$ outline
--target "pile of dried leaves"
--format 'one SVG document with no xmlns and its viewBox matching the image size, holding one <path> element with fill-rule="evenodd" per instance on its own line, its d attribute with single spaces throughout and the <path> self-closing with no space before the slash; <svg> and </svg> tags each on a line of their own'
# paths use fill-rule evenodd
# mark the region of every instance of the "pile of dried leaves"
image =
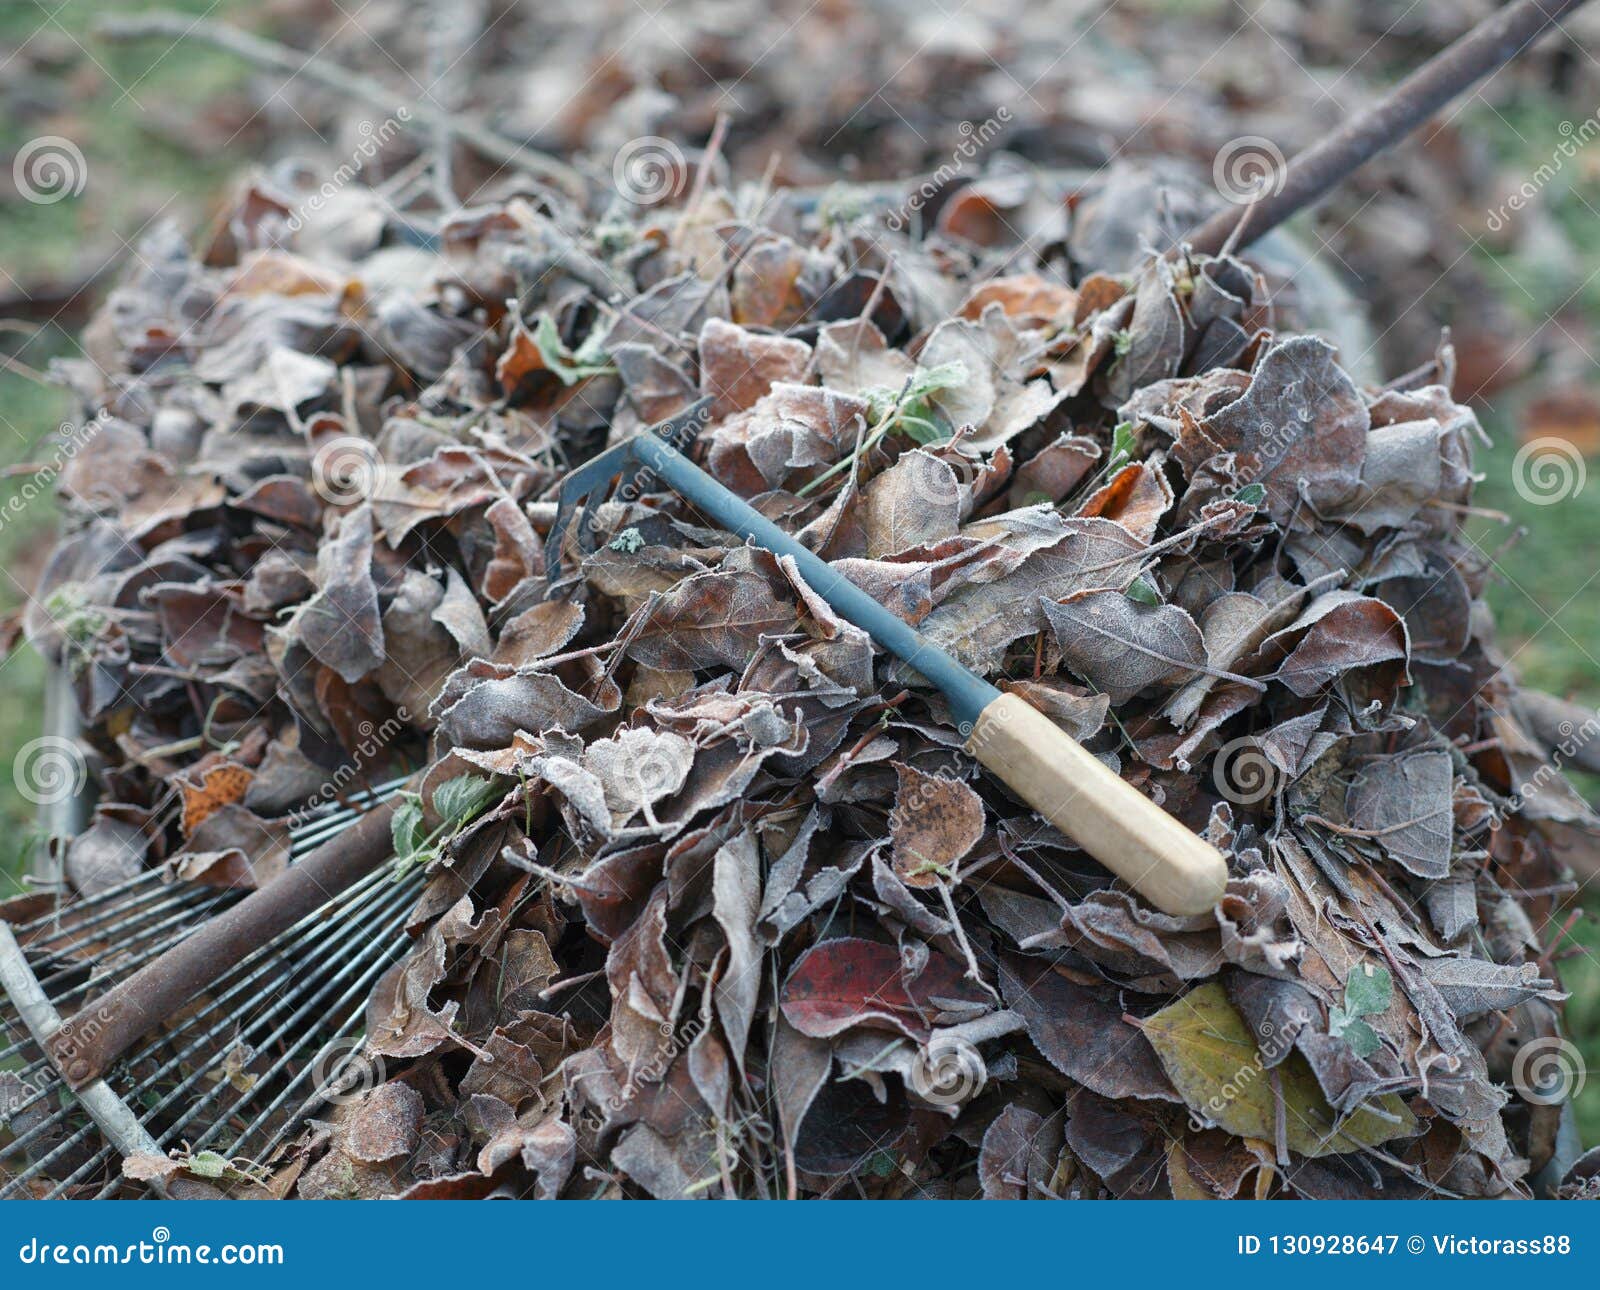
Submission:
<svg viewBox="0 0 1600 1290">
<path fill-rule="evenodd" d="M 1360 389 L 1324 341 L 1282 329 L 1259 272 L 1238 258 L 1147 260 L 1130 273 L 1100 273 L 1088 248 L 1128 240 L 1126 199 L 1044 208 L 1059 237 L 893 233 L 885 202 L 721 189 L 702 172 L 661 206 L 574 205 L 539 189 L 451 215 L 421 248 L 366 189 L 342 192 L 338 222 L 307 215 L 307 189 L 256 182 L 196 258 L 173 233 L 152 238 L 67 369 L 95 426 L 59 481 L 77 523 L 55 553 L 27 627 L 71 673 L 102 771 L 102 807 L 66 858 L 81 891 L 156 864 L 198 881 L 250 886 L 282 867 L 289 819 L 323 795 L 443 757 L 395 828 L 398 853 L 430 872 L 408 952 L 367 1005 L 371 1091 L 329 1108 L 275 1169 L 274 1191 L 303 1195 L 1389 1196 L 1506 1194 L 1567 1171 L 1560 1110 L 1521 1076 L 1517 1053 L 1560 1037 L 1558 983 L 1535 934 L 1596 822 L 1547 759 L 1552 701 L 1527 702 L 1494 651 L 1480 553 L 1462 538 L 1477 422 L 1449 397 L 1450 354 L 1404 388 Z M 545 549 L 562 471 L 706 393 L 716 405 L 695 452 L 706 469 L 997 685 L 1018 692 L 1229 855 L 1233 880 L 1215 912 L 1179 919 L 1147 908 L 968 760 L 939 698 L 893 666 L 778 559 L 732 541 L 672 494 L 626 487 L 598 511 L 588 548 Z"/>
</svg>

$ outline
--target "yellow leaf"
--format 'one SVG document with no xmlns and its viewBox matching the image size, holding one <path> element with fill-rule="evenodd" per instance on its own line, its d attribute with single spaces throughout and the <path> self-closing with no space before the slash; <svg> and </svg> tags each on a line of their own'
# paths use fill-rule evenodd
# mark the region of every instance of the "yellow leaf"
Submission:
<svg viewBox="0 0 1600 1290">
<path fill-rule="evenodd" d="M 1142 1027 L 1173 1084 L 1193 1112 L 1237 1136 L 1275 1141 L 1276 1105 L 1272 1074 L 1263 1065 L 1255 1040 L 1219 983 L 1210 981 L 1144 1021 Z M 1359 1108 L 1339 1124 L 1302 1054 L 1294 1053 L 1275 1070 L 1285 1110 L 1287 1145 L 1304 1158 L 1347 1153 L 1417 1132 L 1417 1121 L 1397 1095 L 1389 1094 Z"/>
</svg>

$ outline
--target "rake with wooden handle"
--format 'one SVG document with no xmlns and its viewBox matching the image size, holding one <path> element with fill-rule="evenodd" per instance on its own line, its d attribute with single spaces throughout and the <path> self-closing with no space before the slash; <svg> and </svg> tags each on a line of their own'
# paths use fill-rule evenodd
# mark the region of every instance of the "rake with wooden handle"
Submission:
<svg viewBox="0 0 1600 1290">
<path fill-rule="evenodd" d="M 579 544 L 593 535 L 595 509 L 614 480 L 623 477 L 630 494 L 644 492 L 647 478 L 656 477 L 722 528 L 794 563 L 805 582 L 836 612 L 943 694 L 970 754 L 1041 815 L 1158 908 L 1174 915 L 1198 914 L 1211 909 L 1223 893 L 1228 869 L 1221 853 L 1150 801 L 1029 704 L 981 679 L 689 460 L 678 446 L 691 440 L 705 421 L 712 400 L 703 399 L 664 425 L 617 445 L 568 474 L 560 489 L 557 517 L 545 546 L 553 570 L 572 516 L 580 507 Z"/>
</svg>

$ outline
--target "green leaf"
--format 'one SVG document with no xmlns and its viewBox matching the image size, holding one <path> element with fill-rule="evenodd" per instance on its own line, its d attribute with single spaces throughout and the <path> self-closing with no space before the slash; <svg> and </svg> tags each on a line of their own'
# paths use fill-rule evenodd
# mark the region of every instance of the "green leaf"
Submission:
<svg viewBox="0 0 1600 1290">
<path fill-rule="evenodd" d="M 195 1153 L 182 1153 L 174 1156 L 174 1160 L 190 1173 L 201 1178 L 260 1185 L 264 1184 L 270 1176 L 268 1170 L 241 1159 L 230 1159 L 213 1150 L 203 1150 Z"/>
<path fill-rule="evenodd" d="M 892 1175 L 897 1167 L 895 1157 L 887 1151 L 880 1150 L 873 1153 L 863 1166 L 864 1172 L 870 1175 L 880 1178 L 886 1178 Z"/>
<path fill-rule="evenodd" d="M 1297 1051 L 1271 1072 L 1265 1068 L 1252 1033 L 1228 999 L 1222 984 L 1210 981 L 1140 1023 L 1172 1083 L 1192 1111 L 1236 1136 L 1274 1141 L 1276 1134 L 1278 1095 L 1284 1103 L 1288 1147 L 1306 1158 L 1348 1153 L 1417 1132 L 1417 1121 L 1398 1095 L 1390 1094 L 1371 1100 L 1340 1121 L 1323 1096 L 1311 1068 Z"/>
<path fill-rule="evenodd" d="M 216 1151 L 204 1150 L 188 1157 L 184 1162 L 186 1169 L 197 1176 L 212 1179 L 222 1179 L 229 1173 L 229 1161 Z"/>
<path fill-rule="evenodd" d="M 1137 435 L 1133 423 L 1123 422 L 1116 425 L 1113 430 L 1112 449 L 1105 471 L 1106 475 L 1113 474 L 1125 464 L 1132 459 L 1137 446 Z"/>
<path fill-rule="evenodd" d="M 1383 1012 L 1390 1006 L 1393 998 L 1393 984 L 1391 975 L 1387 968 L 1364 963 L 1361 968 L 1351 972 L 1345 984 L 1345 1010 L 1353 1017 L 1371 1015 Z"/>
<path fill-rule="evenodd" d="M 1264 485 L 1258 482 L 1253 482 L 1240 490 L 1236 493 L 1234 499 L 1251 506 L 1259 506 L 1266 496 L 1266 489 Z"/>
<path fill-rule="evenodd" d="M 970 374 L 964 362 L 954 361 L 930 367 L 918 367 L 901 391 L 887 387 L 877 387 L 876 391 L 868 391 L 869 402 L 875 393 L 880 397 L 886 394 L 890 405 L 898 400 L 903 408 L 922 403 L 940 391 L 961 386 L 970 379 Z"/>
<path fill-rule="evenodd" d="M 532 336 L 546 367 L 568 386 L 593 376 L 611 373 L 616 369 L 607 361 L 604 345 L 607 332 L 598 324 L 575 350 L 569 350 L 562 341 L 552 316 L 544 312 L 537 321 Z"/>
<path fill-rule="evenodd" d="M 642 548 L 645 544 L 645 539 L 636 527 L 630 527 L 625 529 L 609 543 L 609 549 L 625 554 L 633 554 Z"/>
<path fill-rule="evenodd" d="M 465 774 L 446 781 L 435 790 L 433 796 L 433 807 L 453 833 L 475 818 L 497 795 L 498 790 L 491 779 L 471 774 Z"/>
<path fill-rule="evenodd" d="M 873 424 L 887 422 L 887 429 L 905 434 L 923 446 L 949 438 L 950 431 L 935 409 L 933 397 L 943 390 L 958 387 L 971 379 L 965 363 L 955 361 L 916 370 L 903 387 L 877 386 L 864 392 Z"/>
<path fill-rule="evenodd" d="M 1340 1035 L 1356 1056 L 1364 1058 L 1373 1054 L 1381 1047 L 1381 1040 L 1377 1032 L 1364 1019 L 1347 1020 Z M 1332 1009 L 1329 1014 L 1331 1024 L 1331 1013 L 1340 1010 Z M 1330 1034 L 1333 1029 L 1330 1023 Z"/>
<path fill-rule="evenodd" d="M 1159 594 L 1155 588 L 1142 574 L 1128 587 L 1125 594 L 1131 599 L 1141 604 L 1152 606 L 1157 606 L 1163 603 Z"/>
<path fill-rule="evenodd" d="M 950 437 L 950 432 L 942 425 L 917 417 L 902 414 L 897 423 L 897 428 L 920 446 L 926 446 L 944 441 Z"/>
<path fill-rule="evenodd" d="M 418 853 L 425 840 L 423 811 L 420 800 L 415 794 L 403 794 L 402 803 L 391 818 L 391 833 L 395 856 L 404 862 Z"/>
<path fill-rule="evenodd" d="M 1351 972 L 1346 982 L 1344 1005 L 1329 1008 L 1329 1036 L 1343 1038 L 1357 1056 L 1366 1057 L 1382 1046 L 1378 1034 L 1362 1017 L 1380 1014 L 1388 1009 L 1393 999 L 1393 977 L 1385 967 L 1365 964 Z"/>
</svg>

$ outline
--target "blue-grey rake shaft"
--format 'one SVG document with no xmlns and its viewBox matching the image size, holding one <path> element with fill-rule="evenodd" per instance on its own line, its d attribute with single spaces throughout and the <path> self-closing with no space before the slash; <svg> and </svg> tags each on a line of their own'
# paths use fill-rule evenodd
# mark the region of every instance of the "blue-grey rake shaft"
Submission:
<svg viewBox="0 0 1600 1290">
<path fill-rule="evenodd" d="M 776 554 L 792 558 L 805 582 L 846 621 L 866 632 L 875 642 L 926 679 L 947 697 L 955 723 L 965 732 L 970 731 L 979 714 L 1001 693 L 883 606 L 847 578 L 690 461 L 672 445 L 651 434 L 641 434 L 625 444 L 635 457 L 688 501 L 723 528 Z"/>
</svg>

